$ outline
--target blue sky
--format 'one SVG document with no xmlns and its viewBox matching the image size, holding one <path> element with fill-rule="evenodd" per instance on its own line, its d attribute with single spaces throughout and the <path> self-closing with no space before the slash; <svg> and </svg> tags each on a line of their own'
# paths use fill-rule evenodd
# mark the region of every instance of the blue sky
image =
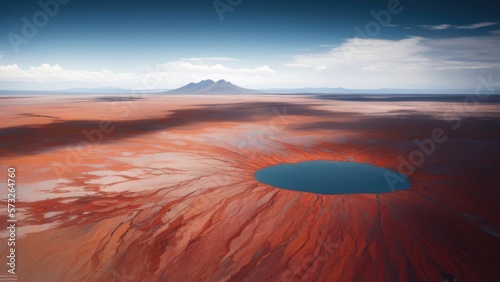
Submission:
<svg viewBox="0 0 500 282">
<path fill-rule="evenodd" d="M 244 87 L 253 88 L 339 87 L 362 89 L 377 88 L 475 88 L 478 75 L 500 75 L 500 25 L 499 6 L 491 1 L 396 1 L 317 1 L 204 0 L 200 1 L 120 0 L 44 0 L 38 1 L 4 0 L 0 5 L 0 89 L 62 89 L 75 87 L 176 88 L 190 82 L 205 79 L 225 79 Z"/>
</svg>

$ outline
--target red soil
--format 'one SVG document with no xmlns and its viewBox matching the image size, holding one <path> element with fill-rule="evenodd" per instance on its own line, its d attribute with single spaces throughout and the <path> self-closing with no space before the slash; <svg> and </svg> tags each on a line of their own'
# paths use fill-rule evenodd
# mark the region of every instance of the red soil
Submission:
<svg viewBox="0 0 500 282">
<path fill-rule="evenodd" d="M 456 121 L 444 120 L 461 104 L 445 102 L 366 102 L 326 100 L 302 97 L 265 96 L 209 97 L 180 96 L 176 97 L 153 97 L 131 101 L 111 101 L 85 97 L 12 98 L 1 100 L 0 157 L 1 183 L 6 183 L 7 167 L 17 168 L 18 207 L 17 270 L 21 281 L 455 281 L 494 281 L 500 267 L 499 171 L 500 104 L 482 104 L 468 114 L 457 129 L 452 128 Z M 434 128 L 441 128 L 448 138 L 410 174 L 411 189 L 387 194 L 319 195 L 282 190 L 259 183 L 252 177 L 256 170 L 273 164 L 311 160 L 354 160 L 397 170 L 402 158 L 408 160 L 410 153 L 418 148 L 413 140 L 430 138 Z M 0 257 L 7 256 L 6 232 L 1 232 Z M 6 223 L 6 200 L 1 200 L 0 223 Z M 6 191 L 0 191 L 1 199 L 6 199 Z"/>
</svg>

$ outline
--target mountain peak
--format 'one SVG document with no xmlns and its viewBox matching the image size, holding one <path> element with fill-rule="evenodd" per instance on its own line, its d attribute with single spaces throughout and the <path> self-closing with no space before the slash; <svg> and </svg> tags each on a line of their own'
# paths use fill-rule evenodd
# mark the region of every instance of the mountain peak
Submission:
<svg viewBox="0 0 500 282">
<path fill-rule="evenodd" d="M 197 83 L 192 82 L 180 88 L 174 90 L 168 91 L 168 93 L 183 94 L 233 94 L 252 93 L 256 93 L 259 91 L 256 91 L 239 87 L 223 79 L 221 79 L 216 82 L 210 79 L 206 79 L 208 80 L 203 80 Z"/>
</svg>

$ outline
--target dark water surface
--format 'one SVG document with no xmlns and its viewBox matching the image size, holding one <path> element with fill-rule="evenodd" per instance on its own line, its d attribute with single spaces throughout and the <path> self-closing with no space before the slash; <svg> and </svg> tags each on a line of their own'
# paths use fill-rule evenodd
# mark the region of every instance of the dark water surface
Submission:
<svg viewBox="0 0 500 282">
<path fill-rule="evenodd" d="M 370 193 L 374 194 L 391 192 L 410 188 L 411 184 L 408 182 L 407 177 L 396 172 L 388 169 L 364 163 L 335 161 L 308 161 L 295 164 L 281 164 L 263 168 L 255 173 L 255 178 L 260 182 L 284 189 L 322 194 L 339 194 Z"/>
</svg>

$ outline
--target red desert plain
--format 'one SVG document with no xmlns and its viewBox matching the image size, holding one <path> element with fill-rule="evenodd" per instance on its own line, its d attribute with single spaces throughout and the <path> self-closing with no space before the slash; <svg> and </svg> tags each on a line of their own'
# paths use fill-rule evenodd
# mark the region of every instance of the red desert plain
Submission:
<svg viewBox="0 0 500 282">
<path fill-rule="evenodd" d="M 1 206 L 0 210 L 2 275 L 6 275 L 10 252 L 7 205 L 8 168 L 15 168 L 16 198 L 15 269 L 20 281 L 494 281 L 500 268 L 500 189 L 500 99 L 496 97 L 476 97 L 297 95 L 211 95 L 33 96 L 25 95 L 0 98 L 1 120 L 0 130 Z M 253 177 L 256 171 L 275 164 L 303 162 L 308 160 L 354 161 L 371 164 L 406 174 L 411 185 L 411 189 L 379 194 L 324 195 L 280 189 L 259 182 Z"/>
</svg>

